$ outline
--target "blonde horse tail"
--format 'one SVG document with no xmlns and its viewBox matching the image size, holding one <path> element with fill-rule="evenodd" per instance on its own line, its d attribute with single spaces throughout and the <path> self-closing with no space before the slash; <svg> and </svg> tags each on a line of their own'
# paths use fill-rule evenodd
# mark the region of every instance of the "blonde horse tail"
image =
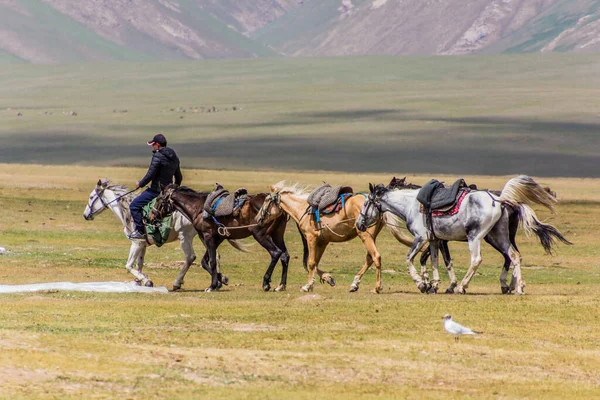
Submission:
<svg viewBox="0 0 600 400">
<path fill-rule="evenodd" d="M 558 238 L 562 243 L 572 245 L 556 228 L 551 225 L 540 222 L 531 205 L 536 204 L 543 206 L 553 212 L 555 211 L 556 197 L 551 193 L 543 188 L 538 184 L 529 176 L 520 175 L 508 181 L 505 185 L 500 196 L 500 200 L 510 206 L 518 213 L 520 222 L 527 235 L 534 233 L 539 239 L 546 253 L 550 254 Z"/>
<path fill-rule="evenodd" d="M 383 213 L 383 220 L 390 231 L 395 238 L 401 243 L 408 247 L 411 247 L 415 239 L 410 235 L 406 234 L 402 229 L 406 229 L 406 223 L 400 218 L 390 212 Z"/>
<path fill-rule="evenodd" d="M 236 240 L 232 240 L 228 239 L 229 244 L 237 250 L 242 252 L 249 253 L 249 246 L 241 242 Z"/>
</svg>

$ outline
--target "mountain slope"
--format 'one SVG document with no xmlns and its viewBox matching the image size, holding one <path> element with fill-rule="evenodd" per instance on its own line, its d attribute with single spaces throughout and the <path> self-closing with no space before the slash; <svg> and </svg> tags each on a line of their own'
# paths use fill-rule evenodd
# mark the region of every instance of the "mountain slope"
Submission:
<svg viewBox="0 0 600 400">
<path fill-rule="evenodd" d="M 87 61 L 201 59 L 259 57 L 280 55 L 303 56 L 377 55 L 453 55 L 478 53 L 587 52 L 600 52 L 600 2 L 591 0 L 416 0 L 0 0 L 0 62 L 28 61 L 34 63 L 54 63 Z"/>
</svg>

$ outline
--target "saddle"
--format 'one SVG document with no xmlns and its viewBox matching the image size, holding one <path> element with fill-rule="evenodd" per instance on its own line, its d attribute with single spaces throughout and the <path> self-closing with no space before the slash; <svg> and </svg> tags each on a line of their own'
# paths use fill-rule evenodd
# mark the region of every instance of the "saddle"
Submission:
<svg viewBox="0 0 600 400">
<path fill-rule="evenodd" d="M 430 212 L 436 210 L 441 210 L 451 208 L 456 202 L 460 194 L 469 189 L 465 181 L 461 178 L 454 183 L 451 187 L 445 187 L 442 182 L 434 179 L 425 184 L 417 194 L 417 199 L 422 205 L 424 210 Z"/>
<path fill-rule="evenodd" d="M 203 208 L 203 217 L 207 218 L 211 216 L 216 217 L 224 217 L 232 215 L 237 216 L 240 209 L 248 198 L 248 191 L 244 188 L 238 188 L 232 195 L 220 185 L 218 185 L 216 189 L 208 195 Z"/>
<path fill-rule="evenodd" d="M 457 213 L 463 200 L 467 193 L 471 190 L 462 177 L 456 181 L 451 187 L 445 187 L 442 182 L 433 179 L 424 185 L 419 191 L 417 195 L 417 199 L 421 204 L 420 212 L 426 215 L 426 224 L 434 238 L 436 237 L 434 231 L 432 217 L 437 217 L 442 216 L 453 215 Z"/>
<path fill-rule="evenodd" d="M 333 187 L 328 184 L 323 184 L 315 189 L 308 197 L 307 201 L 312 208 L 321 212 L 338 201 L 339 201 L 341 195 L 354 193 L 352 187 L 346 186 L 337 186 Z"/>
<path fill-rule="evenodd" d="M 307 199 L 309 206 L 306 213 L 313 215 L 315 222 L 319 225 L 321 216 L 338 212 L 344 207 L 346 197 L 354 195 L 352 187 L 346 186 L 337 186 L 333 187 L 328 184 L 323 184 L 311 192 Z"/>
</svg>

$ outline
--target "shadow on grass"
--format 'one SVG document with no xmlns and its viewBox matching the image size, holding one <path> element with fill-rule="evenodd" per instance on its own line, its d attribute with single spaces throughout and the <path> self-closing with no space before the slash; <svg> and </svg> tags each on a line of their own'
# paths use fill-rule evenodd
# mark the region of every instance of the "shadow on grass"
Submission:
<svg viewBox="0 0 600 400">
<path fill-rule="evenodd" d="M 600 161 L 600 124 L 489 117 L 447 118 L 409 114 L 402 110 L 367 110 L 329 111 L 295 114 L 283 120 L 258 124 L 232 124 L 238 129 L 250 126 L 277 127 L 289 124 L 328 124 L 355 119 L 406 121 L 412 120 L 442 122 L 448 125 L 408 130 L 400 128 L 394 131 L 339 134 L 318 133 L 286 136 L 271 133 L 242 137 L 234 136 L 215 139 L 199 136 L 192 140 L 177 142 L 177 133 L 173 132 L 170 143 L 180 157 L 184 168 L 232 169 L 317 170 L 342 171 L 346 172 L 460 174 L 500 175 L 527 174 L 537 176 L 598 177 Z M 127 138 L 105 140 L 92 134 L 49 132 L 14 135 L 5 135 L 4 144 L 0 151 L 0 161 L 10 163 L 120 165 L 147 165 L 150 155 L 144 143 L 137 143 L 139 139 Z M 166 125 L 161 129 L 169 133 L 170 127 Z M 198 128 L 206 129 L 206 125 L 199 124 Z"/>
</svg>

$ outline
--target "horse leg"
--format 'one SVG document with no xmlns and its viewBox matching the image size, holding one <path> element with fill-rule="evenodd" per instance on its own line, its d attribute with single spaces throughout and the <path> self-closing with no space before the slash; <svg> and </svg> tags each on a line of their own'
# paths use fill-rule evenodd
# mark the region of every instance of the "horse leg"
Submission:
<svg viewBox="0 0 600 400">
<path fill-rule="evenodd" d="M 272 237 L 275 244 L 282 252 L 280 259 L 282 266 L 282 273 L 281 280 L 280 284 L 276 287 L 274 291 L 278 292 L 286 290 L 288 269 L 290 257 L 286 247 L 284 239 L 285 229 L 285 224 L 282 224 L 283 228 L 278 230 Z"/>
<path fill-rule="evenodd" d="M 184 283 L 184 278 L 192 264 L 196 258 L 195 252 L 193 248 L 193 239 L 197 233 L 191 230 L 191 234 L 187 234 L 183 231 L 179 233 L 179 238 L 181 247 L 185 255 L 185 263 L 181 268 L 173 284 L 173 291 L 176 291 L 180 289 Z"/>
<path fill-rule="evenodd" d="M 481 234 L 477 235 L 474 235 L 474 237 L 469 239 L 468 243 L 471 256 L 470 266 L 468 270 L 457 289 L 459 294 L 465 294 L 469 283 L 481 262 L 482 262 L 481 253 Z"/>
<path fill-rule="evenodd" d="M 453 265 L 448 246 L 448 241 L 441 240 L 439 244 L 443 259 L 447 269 L 450 281 L 450 286 L 446 290 L 446 294 L 452 294 L 457 285 L 457 279 L 453 267 Z"/>
<path fill-rule="evenodd" d="M 207 248 L 209 259 L 211 279 L 211 284 L 205 291 L 209 292 L 214 291 L 219 289 L 219 284 L 217 255 L 217 249 L 220 244 L 223 240 L 219 235 L 212 235 L 209 233 L 204 234 L 204 241 Z"/>
<path fill-rule="evenodd" d="M 509 287 L 507 280 L 507 276 L 512 262 L 511 257 L 509 253 L 511 247 L 512 247 L 508 241 L 504 241 L 495 234 L 494 229 L 485 237 L 485 241 L 491 245 L 495 249 L 503 255 L 504 259 L 504 264 L 499 278 L 501 286 L 501 290 L 502 294 L 509 294 L 514 288 Z"/>
<path fill-rule="evenodd" d="M 432 284 L 428 285 L 429 287 L 426 293 L 437 293 L 439 288 L 440 280 L 438 268 L 439 259 L 438 254 L 439 240 L 431 240 L 429 247 L 431 255 L 431 264 L 433 272 L 433 279 Z"/>
<path fill-rule="evenodd" d="M 355 292 L 359 290 L 359 285 L 361 281 L 363 276 L 366 272 L 373 262 L 373 258 L 369 252 L 368 251 L 366 255 L 366 259 L 365 263 L 361 269 L 358 273 L 354 278 L 352 284 L 351 284 L 349 292 Z"/>
<path fill-rule="evenodd" d="M 142 251 L 145 251 L 146 246 L 146 242 L 136 241 L 132 241 L 131 245 L 128 259 L 125 266 L 128 272 L 132 274 L 135 278 L 136 282 L 142 285 L 147 286 L 153 286 L 152 282 L 145 274 L 134 267 L 135 262 L 139 260 L 139 256 Z"/>
<path fill-rule="evenodd" d="M 368 252 L 368 254 L 365 265 L 361 270 L 357 276 L 359 279 L 359 283 L 362 277 L 371 264 L 374 263 L 376 268 L 376 285 L 373 291 L 375 293 L 381 293 L 383 289 L 381 277 L 381 256 L 376 247 L 374 238 L 377 234 L 373 235 L 370 231 L 359 233 L 359 236 Z"/>
<path fill-rule="evenodd" d="M 521 268 L 521 256 L 519 252 L 511 245 L 509 250 L 509 254 L 514 266 L 513 271 L 510 287 L 511 291 L 515 290 L 515 295 L 520 295 L 524 294 L 524 289 L 526 285 L 525 281 L 522 279 Z"/>
<path fill-rule="evenodd" d="M 424 294 L 427 289 L 427 285 L 423 282 L 422 278 L 417 272 L 415 267 L 413 263 L 414 259 L 418 253 L 423 247 L 427 241 L 424 237 L 416 236 L 406 258 L 407 263 L 409 268 L 409 272 L 414 282 L 419 290 Z"/>
<path fill-rule="evenodd" d="M 270 286 L 272 274 L 277 263 L 283 252 L 283 251 L 276 246 L 271 237 L 266 235 L 266 229 L 262 228 L 255 232 L 253 232 L 253 236 L 258 243 L 264 248 L 266 249 L 271 257 L 271 261 L 265 274 L 263 278 L 263 284 L 262 288 L 266 292 L 270 290 L 271 286 Z"/>
<path fill-rule="evenodd" d="M 301 291 L 305 292 L 309 292 L 313 291 L 315 282 L 315 276 L 314 278 L 315 270 L 320 273 L 321 279 L 323 279 L 324 272 L 318 270 L 317 266 L 321 258 L 326 246 L 321 247 L 317 243 L 316 237 L 311 239 L 312 240 L 308 240 L 309 247 L 308 268 L 308 281 L 306 285 L 302 286 Z"/>
</svg>

